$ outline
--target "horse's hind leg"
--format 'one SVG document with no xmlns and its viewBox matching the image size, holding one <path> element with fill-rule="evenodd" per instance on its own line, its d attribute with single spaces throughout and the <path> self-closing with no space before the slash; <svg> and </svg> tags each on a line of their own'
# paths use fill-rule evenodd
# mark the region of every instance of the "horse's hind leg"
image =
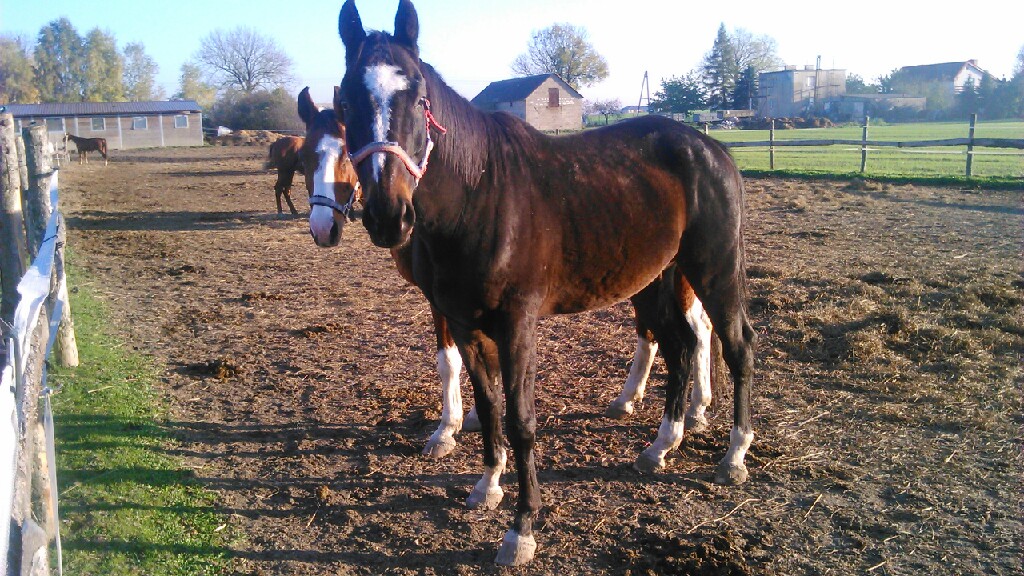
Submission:
<svg viewBox="0 0 1024 576">
<path fill-rule="evenodd" d="M 457 445 L 454 434 L 462 428 L 462 402 L 460 386 L 460 375 L 462 367 L 462 359 L 449 331 L 445 317 L 431 306 L 437 343 L 437 366 L 442 388 L 442 405 L 441 422 L 423 450 L 423 454 L 436 458 L 441 458 L 451 453 Z"/>
<path fill-rule="evenodd" d="M 680 306 L 681 278 L 672 269 L 631 299 L 639 317 L 653 331 L 668 371 L 668 382 L 666 390 L 666 402 L 656 441 L 639 455 L 634 465 L 640 472 L 652 472 L 665 467 L 665 456 L 680 445 L 685 428 L 685 385 L 689 376 L 693 351 L 696 345 L 696 337 L 686 321 Z"/>
<path fill-rule="evenodd" d="M 744 482 L 748 475 L 744 459 L 753 439 L 750 397 L 754 358 L 753 349 L 756 342 L 756 335 L 747 318 L 745 302 L 745 274 L 741 269 L 733 273 L 718 275 L 699 286 L 698 290 L 721 342 L 723 356 L 732 376 L 734 388 L 734 425 L 730 434 L 730 448 L 716 470 L 715 482 L 722 484 L 738 484 Z"/>
<path fill-rule="evenodd" d="M 609 406 L 606 411 L 606 415 L 612 418 L 621 419 L 633 414 L 636 403 L 643 399 L 648 378 L 655 360 L 655 356 L 658 350 L 658 344 L 655 340 L 653 334 L 643 323 L 635 311 L 635 323 L 637 334 L 637 345 L 627 378 L 621 393 Z"/>
<path fill-rule="evenodd" d="M 294 176 L 294 170 L 285 176 L 286 181 L 283 190 L 283 195 L 289 207 L 290 211 L 293 216 L 298 216 L 298 212 L 295 207 L 290 196 L 290 189 L 292 185 Z M 279 213 L 281 213 L 280 198 L 278 198 L 278 207 Z"/>
<path fill-rule="evenodd" d="M 705 413 L 712 400 L 711 377 L 712 343 L 712 325 L 700 301 L 695 295 L 688 281 L 682 277 L 682 295 L 681 299 L 687 322 L 696 337 L 696 345 L 694 353 L 694 380 L 689 405 L 685 414 L 685 428 L 691 432 L 698 432 L 707 428 L 708 422 Z"/>
</svg>

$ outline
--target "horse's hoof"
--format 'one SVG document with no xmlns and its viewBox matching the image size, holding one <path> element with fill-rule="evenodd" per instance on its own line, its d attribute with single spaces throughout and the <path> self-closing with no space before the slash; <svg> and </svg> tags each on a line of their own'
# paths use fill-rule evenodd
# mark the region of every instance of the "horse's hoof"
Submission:
<svg viewBox="0 0 1024 576">
<path fill-rule="evenodd" d="M 506 566 L 521 566 L 530 563 L 534 557 L 537 546 L 535 539 L 532 535 L 526 536 L 522 536 L 514 530 L 509 530 L 503 538 L 502 544 L 495 559 L 495 564 Z"/>
<path fill-rule="evenodd" d="M 605 416 L 614 419 L 623 419 L 627 418 L 633 414 L 634 410 L 633 402 L 628 401 L 620 404 L 616 399 L 608 407 L 605 412 Z"/>
<path fill-rule="evenodd" d="M 503 498 L 504 491 L 499 487 L 495 487 L 487 490 L 479 490 L 475 487 L 467 499 L 466 504 L 468 508 L 473 509 L 491 510 L 497 508 Z"/>
<path fill-rule="evenodd" d="M 715 483 L 723 485 L 736 485 L 744 483 L 748 477 L 748 472 L 745 464 L 733 465 L 722 461 L 717 468 L 714 480 Z"/>
<path fill-rule="evenodd" d="M 465 418 L 461 427 L 462 432 L 480 432 L 482 429 L 482 425 L 475 411 L 471 411 Z"/>
<path fill-rule="evenodd" d="M 445 457 L 455 450 L 457 444 L 453 437 L 447 437 L 438 439 L 430 438 L 422 453 L 428 457 L 437 459 Z"/>
<path fill-rule="evenodd" d="M 649 454 L 646 450 L 637 457 L 633 468 L 642 473 L 654 473 L 662 470 L 665 466 L 665 462 L 663 457 L 659 457 Z"/>
<path fill-rule="evenodd" d="M 701 432 L 707 429 L 709 425 L 707 418 L 703 415 L 695 417 L 687 415 L 684 418 L 684 429 L 689 432 Z"/>
</svg>

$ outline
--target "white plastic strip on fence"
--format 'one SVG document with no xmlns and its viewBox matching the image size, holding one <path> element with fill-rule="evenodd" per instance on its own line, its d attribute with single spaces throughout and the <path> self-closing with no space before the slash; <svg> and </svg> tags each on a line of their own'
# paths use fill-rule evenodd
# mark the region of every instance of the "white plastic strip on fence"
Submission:
<svg viewBox="0 0 1024 576">
<path fill-rule="evenodd" d="M 10 360 L 4 368 L 2 384 L 0 388 L 0 470 L 8 469 L 8 473 L 0 472 L 0 574 L 8 574 L 7 564 L 11 522 L 2 520 L 12 516 L 16 461 L 22 427 L 19 423 L 15 392 L 17 383 L 22 381 L 30 349 L 30 339 L 50 291 L 57 241 L 58 209 L 58 171 L 53 171 L 49 188 L 51 212 L 37 256 L 17 286 L 20 300 L 14 316 L 12 346 L 8 346 Z M 49 423 L 49 429 L 45 431 L 50 467 L 48 472 L 56 516 L 56 481 L 50 404 L 46 393 L 43 418 L 44 428 Z M 66 304 L 67 294 L 65 279 L 61 277 L 56 308 L 57 313 Z M 54 526 L 58 550 L 58 572 L 62 574 L 59 528 L 59 521 L 54 517 Z M 56 331 L 51 325 L 51 337 L 46 350 L 48 355 Z M 60 315 L 51 315 L 59 321 Z"/>
</svg>

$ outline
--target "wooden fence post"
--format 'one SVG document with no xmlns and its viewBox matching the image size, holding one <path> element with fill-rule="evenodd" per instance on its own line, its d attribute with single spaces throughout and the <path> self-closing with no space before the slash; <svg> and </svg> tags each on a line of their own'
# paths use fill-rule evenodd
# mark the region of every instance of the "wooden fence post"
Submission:
<svg viewBox="0 0 1024 576">
<path fill-rule="evenodd" d="M 866 167 L 868 152 L 867 144 L 870 118 L 869 116 L 865 116 L 862 134 L 861 159 L 860 172 L 863 173 L 866 171 Z"/>
<path fill-rule="evenodd" d="M 32 250 L 32 257 L 42 241 L 47 222 L 53 209 L 50 203 L 49 185 L 53 173 L 49 155 L 45 151 L 48 137 L 44 126 L 34 126 L 24 132 L 27 134 L 28 159 L 31 187 L 25 194 L 25 217 L 30 245 L 37 247 Z M 79 359 L 70 306 L 67 302 L 63 308 L 55 348 L 55 357 L 59 365 L 70 367 L 79 366 Z M 50 302 L 57 296 L 58 282 L 64 272 L 64 243 L 66 239 L 65 225 L 62 217 L 58 223 L 58 240 L 55 255 Z"/>
<path fill-rule="evenodd" d="M 770 170 L 775 170 L 775 149 L 774 145 L 775 137 L 775 122 L 772 118 L 770 122 L 769 139 L 769 150 Z"/>
<path fill-rule="evenodd" d="M 966 177 L 972 177 L 972 168 L 974 152 L 974 147 L 975 131 L 977 119 L 977 113 L 972 113 L 970 117 L 969 133 L 968 138 L 966 165 Z"/>
<path fill-rule="evenodd" d="M 17 286 L 25 271 L 27 253 L 21 196 L 22 188 L 13 117 L 11 114 L 1 114 L 0 121 L 0 189 L 2 196 L 2 212 L 0 212 L 0 293 L 0 318 L 7 326 L 13 322 L 14 313 L 19 300 Z M 7 330 L 0 325 L 0 333 Z"/>
</svg>

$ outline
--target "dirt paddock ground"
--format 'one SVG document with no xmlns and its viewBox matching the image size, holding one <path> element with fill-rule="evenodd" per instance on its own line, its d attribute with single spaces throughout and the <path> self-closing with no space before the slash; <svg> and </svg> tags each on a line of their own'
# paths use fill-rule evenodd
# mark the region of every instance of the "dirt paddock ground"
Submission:
<svg viewBox="0 0 1024 576">
<path fill-rule="evenodd" d="M 753 393 L 756 437 L 747 461 L 751 479 L 739 488 L 712 484 L 714 466 L 727 449 L 732 397 L 716 405 L 707 432 L 688 434 L 663 473 L 641 476 L 631 468 L 635 456 L 653 439 L 660 419 L 664 370 L 658 360 L 647 398 L 630 420 L 608 420 L 602 413 L 621 388 L 635 344 L 629 305 L 542 321 L 538 382 L 538 466 L 544 496 L 536 560 L 526 569 L 499 569 L 491 563 L 516 503 L 514 473 L 505 473 L 506 499 L 495 512 L 468 511 L 463 502 L 482 471 L 479 435 L 462 433 L 457 451 L 441 461 L 419 454 L 440 416 L 439 389 L 429 310 L 420 293 L 399 278 L 386 251 L 372 247 L 360 223 L 347 225 L 341 248 L 326 250 L 314 247 L 304 219 L 277 218 L 273 201 L 274 174 L 261 169 L 266 150 L 255 146 L 119 151 L 109 164 L 69 165 L 61 174 L 62 199 L 79 270 L 113 312 L 117 330 L 134 349 L 152 356 L 165 372 L 161 386 L 170 406 L 167 424 L 202 484 L 217 492 L 227 522 L 240 537 L 232 552 L 235 573 L 249 575 L 350 574 L 1012 574 L 1021 570 L 1021 352 L 1024 348 L 1021 193 L 872 183 L 747 179 L 750 310 L 760 337 Z M 295 203 L 306 204 L 297 180 Z M 463 376 L 467 409 L 473 397 Z"/>
</svg>

